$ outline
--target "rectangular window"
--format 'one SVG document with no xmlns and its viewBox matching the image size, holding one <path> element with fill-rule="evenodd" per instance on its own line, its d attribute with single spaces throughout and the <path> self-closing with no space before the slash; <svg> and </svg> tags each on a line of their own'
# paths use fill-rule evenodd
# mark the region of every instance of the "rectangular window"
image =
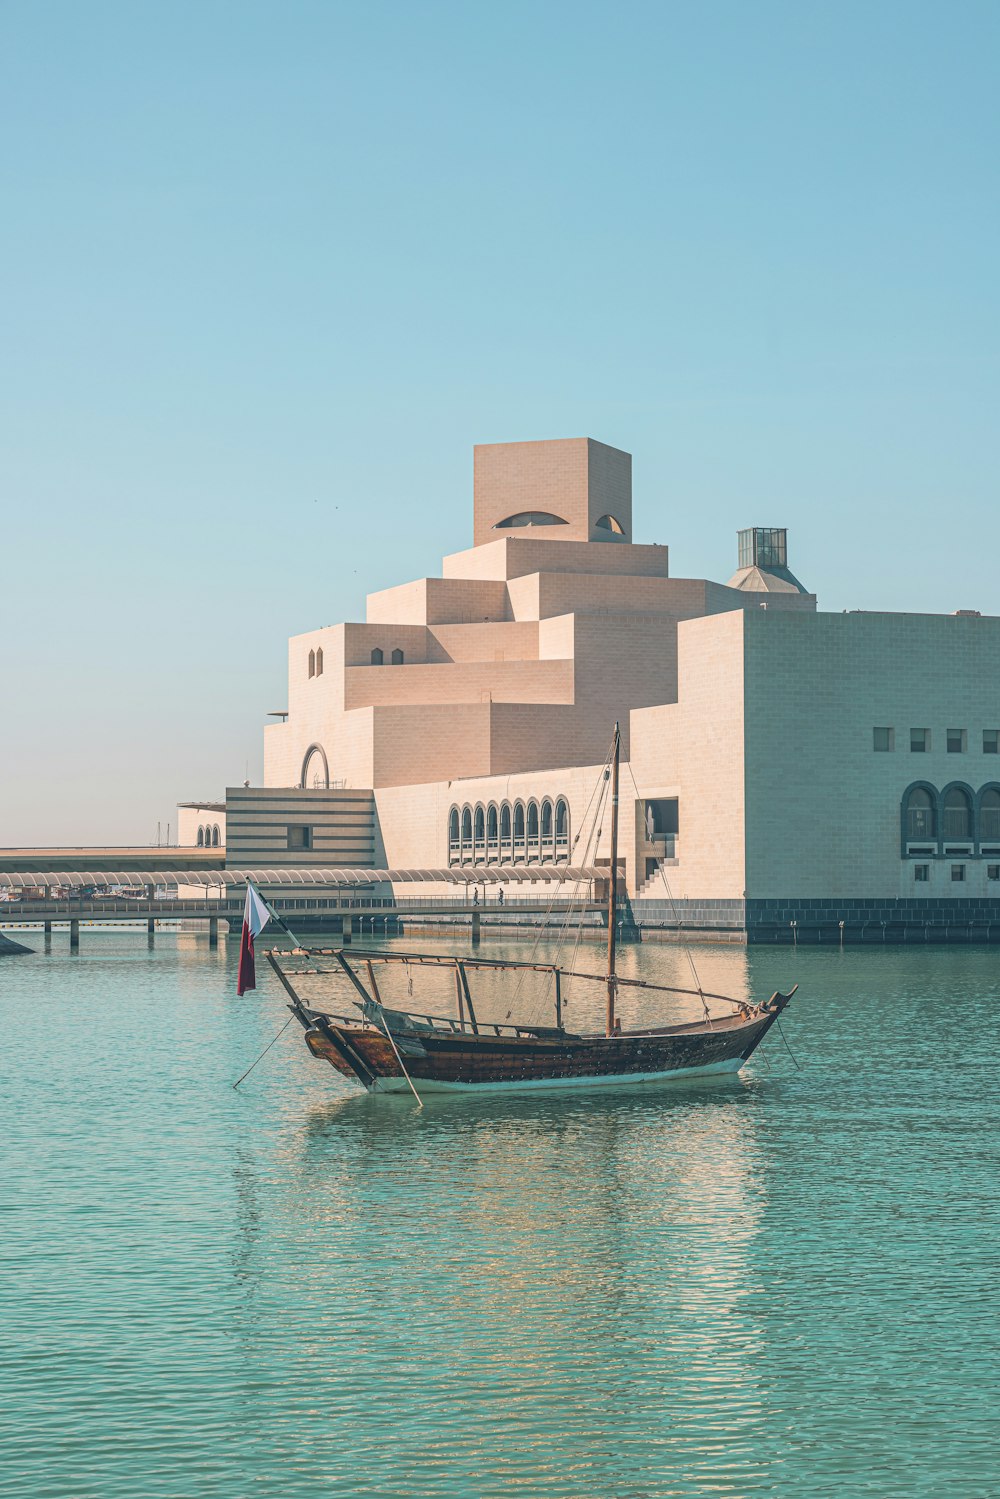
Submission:
<svg viewBox="0 0 1000 1499">
<path fill-rule="evenodd" d="M 914 867 L 914 880 L 917 882 L 929 882 L 929 865 L 925 864 L 916 864 Z"/>
<path fill-rule="evenodd" d="M 890 727 L 875 727 L 873 731 L 874 747 L 875 752 L 890 752 L 894 750 L 894 729 Z"/>
<path fill-rule="evenodd" d="M 983 754 L 996 754 L 1000 753 L 1000 730 L 994 729 L 987 729 L 983 731 Z"/>
<path fill-rule="evenodd" d="M 1000 864 L 992 864 L 987 866 L 987 879 L 990 881 L 1000 881 Z"/>
<path fill-rule="evenodd" d="M 964 864 L 953 864 L 951 867 L 951 880 L 954 882 L 964 882 L 966 870 Z"/>
<path fill-rule="evenodd" d="M 955 729 L 949 728 L 947 731 L 947 753 L 964 753 L 967 748 L 967 731 L 963 729 Z"/>
<path fill-rule="evenodd" d="M 311 849 L 313 845 L 312 840 L 313 830 L 311 826 L 289 825 L 287 829 L 287 849 L 292 850 L 304 850 Z"/>
<path fill-rule="evenodd" d="M 910 746 L 911 752 L 918 753 L 930 752 L 930 730 L 926 728 L 911 728 L 910 735 Z"/>
</svg>

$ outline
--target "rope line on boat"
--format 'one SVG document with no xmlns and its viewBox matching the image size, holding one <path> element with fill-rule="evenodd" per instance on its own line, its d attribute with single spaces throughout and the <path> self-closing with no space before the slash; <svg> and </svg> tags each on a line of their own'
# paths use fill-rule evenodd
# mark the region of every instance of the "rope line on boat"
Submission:
<svg viewBox="0 0 1000 1499">
<path fill-rule="evenodd" d="M 779 1034 L 791 1059 L 796 1070 L 802 1070 L 796 1059 L 784 1034 L 781 1024 L 780 1017 L 777 1017 L 776 1023 Z"/>
<path fill-rule="evenodd" d="M 600 835 L 600 821 L 608 787 L 608 773 L 613 753 L 613 744 L 600 771 L 581 821 L 581 830 L 589 829 L 581 867 L 591 867 L 591 850 Z M 567 932 L 582 898 L 583 875 L 574 882 L 571 890 L 568 907 L 562 908 L 562 919 L 556 925 L 555 945 L 557 958 L 565 943 Z M 543 936 L 548 936 L 548 927 L 559 893 L 558 888 L 553 892 L 535 936 L 529 954 L 529 962 L 533 961 Z M 509 1020 L 515 1009 L 523 986 L 525 974 L 519 976 L 505 1019 Z M 583 933 L 582 921 L 576 921 L 576 935 L 573 953 L 574 964 Z M 551 976 L 545 996 L 545 1003 L 550 1002 Z M 573 841 L 573 849 L 577 848 L 581 835 L 578 831 Z M 599 801 L 591 819 L 591 810 L 597 797 Z M 542 1006 L 540 1000 L 535 1008 L 535 1015 Z"/>
<path fill-rule="evenodd" d="M 238 1088 L 242 1082 L 256 1066 L 273 1046 L 296 1017 L 293 1013 L 248 1069 L 232 1085 L 233 1089 Z"/>
<path fill-rule="evenodd" d="M 610 787 L 610 767 L 613 751 L 613 743 L 607 756 L 585 812 L 582 826 L 586 830 L 588 816 L 590 821 L 584 852 L 584 867 L 593 867 L 600 841 L 603 819 Z M 582 919 L 583 881 L 582 877 L 575 885 L 569 908 L 565 913 L 557 941 L 557 955 L 562 952 L 572 920 L 576 917 L 574 925 L 575 934 L 570 962 L 570 969 L 575 968 L 584 933 L 584 927 Z M 564 997 L 564 1005 L 569 999 L 568 995 Z"/>
<path fill-rule="evenodd" d="M 420 1108 L 423 1108 L 423 1103 L 412 1081 L 392 1034 L 385 1016 L 384 1006 L 380 1004 L 379 1008 L 381 1021 L 386 1035 L 389 1040 L 405 1078 Z"/>
<path fill-rule="evenodd" d="M 690 967 L 702 1005 L 706 1021 L 711 1026 L 711 1018 L 699 974 L 689 947 L 681 935 L 681 944 Z M 683 933 L 683 926 L 667 879 L 664 861 L 661 861 L 658 869 L 679 933 Z M 626 763 L 637 801 L 642 801 L 629 758 Z"/>
<path fill-rule="evenodd" d="M 612 741 L 601 774 L 598 787 L 600 794 L 591 825 L 591 829 L 585 849 L 586 867 L 596 867 L 596 859 L 603 830 L 603 820 L 610 791 L 610 773 L 614 752 L 614 741 Z M 570 961 L 571 968 L 575 968 L 584 932 L 582 920 L 576 924 L 576 934 Z"/>
</svg>

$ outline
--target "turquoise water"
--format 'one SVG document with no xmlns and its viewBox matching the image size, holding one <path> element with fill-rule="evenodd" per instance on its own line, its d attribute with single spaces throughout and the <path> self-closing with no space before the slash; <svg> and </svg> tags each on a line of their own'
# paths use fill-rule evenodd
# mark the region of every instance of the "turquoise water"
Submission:
<svg viewBox="0 0 1000 1499">
<path fill-rule="evenodd" d="M 4 1156 L 0 1217 L 0 1493 L 26 1499 L 384 1496 L 658 1496 L 992 1495 L 998 1491 L 998 1102 L 993 1037 L 1000 985 L 1000 953 L 984 949 L 708 950 L 695 954 L 707 987 L 802 987 L 783 1024 L 800 1071 L 776 1035 L 741 1080 L 653 1091 L 428 1100 L 368 1099 L 309 1056 L 292 1026 L 237 1092 L 231 1086 L 286 1018 L 273 979 L 242 1000 L 235 998 L 235 947 L 214 953 L 197 937 L 84 934 L 78 958 L 58 932 L 50 953 L 0 961 L 3 1038 L 0 1111 Z M 635 971 L 685 981 L 682 955 L 649 946 L 626 956 Z"/>
</svg>

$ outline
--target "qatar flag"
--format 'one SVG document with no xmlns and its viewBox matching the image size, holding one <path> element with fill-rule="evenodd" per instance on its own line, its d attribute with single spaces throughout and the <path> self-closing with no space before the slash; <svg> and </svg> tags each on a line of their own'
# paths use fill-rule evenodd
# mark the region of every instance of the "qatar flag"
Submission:
<svg viewBox="0 0 1000 1499">
<path fill-rule="evenodd" d="M 248 882 L 239 960 L 237 993 L 240 997 L 248 990 L 255 989 L 254 939 L 265 927 L 270 917 L 269 909 L 253 887 Z"/>
</svg>

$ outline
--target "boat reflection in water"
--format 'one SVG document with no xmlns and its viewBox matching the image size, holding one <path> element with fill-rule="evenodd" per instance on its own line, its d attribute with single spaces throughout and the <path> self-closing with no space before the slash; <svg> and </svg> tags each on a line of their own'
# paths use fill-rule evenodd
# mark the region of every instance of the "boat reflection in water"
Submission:
<svg viewBox="0 0 1000 1499">
<path fill-rule="evenodd" d="M 753 1366 L 762 1336 L 754 1309 L 764 1288 L 753 1248 L 760 1220 L 766 1170 L 755 1139 L 755 1082 L 737 1079 L 644 1092 L 435 1097 L 420 1114 L 402 1098 L 375 1100 L 360 1094 L 310 1112 L 299 1135 L 289 1137 L 284 1212 L 296 1226 L 300 1308 L 326 1383 L 332 1376 L 323 1349 L 339 1348 L 343 1382 L 375 1387 L 403 1442 L 410 1423 L 421 1432 L 421 1450 L 413 1454 L 414 1492 L 430 1491 L 444 1467 L 478 1494 L 518 1481 L 538 1493 L 627 1493 L 617 1469 L 669 1467 L 697 1457 L 700 1474 L 744 1472 L 754 1459 L 752 1426 L 763 1404 Z M 342 1434 L 353 1459 L 382 1461 L 374 1434 L 355 1425 Z M 563 1455 L 571 1451 L 587 1461 L 575 1478 Z"/>
</svg>

